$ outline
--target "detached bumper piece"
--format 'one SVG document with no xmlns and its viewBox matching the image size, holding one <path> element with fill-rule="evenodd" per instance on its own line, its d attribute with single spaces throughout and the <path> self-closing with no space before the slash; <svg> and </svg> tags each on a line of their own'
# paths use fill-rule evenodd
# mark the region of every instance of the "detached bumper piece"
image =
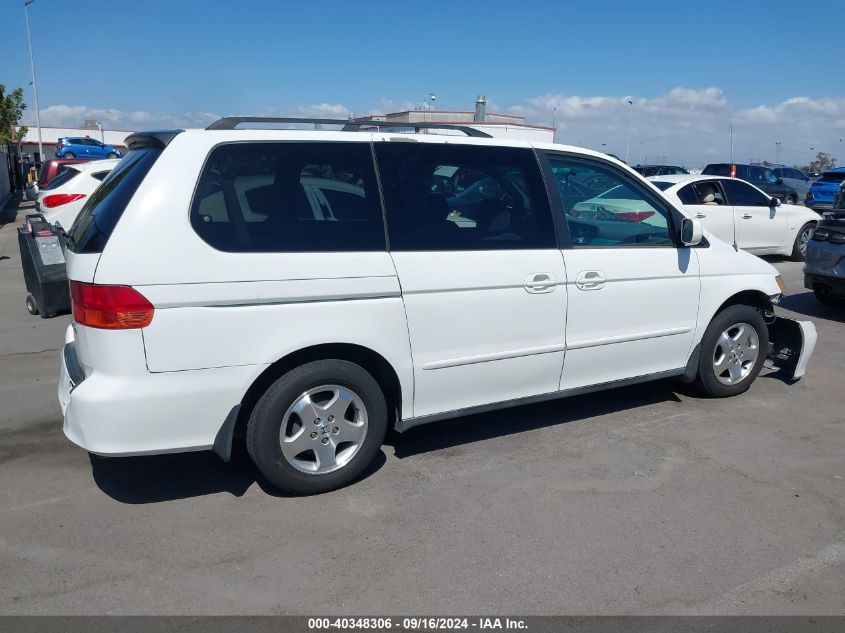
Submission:
<svg viewBox="0 0 845 633">
<path fill-rule="evenodd" d="M 808 362 L 814 351 L 817 339 L 817 334 L 814 324 L 809 321 L 799 321 L 782 317 L 775 317 L 774 321 L 768 325 L 770 344 L 770 351 L 768 358 L 780 369 L 788 373 L 794 381 L 804 376 Z"/>
</svg>

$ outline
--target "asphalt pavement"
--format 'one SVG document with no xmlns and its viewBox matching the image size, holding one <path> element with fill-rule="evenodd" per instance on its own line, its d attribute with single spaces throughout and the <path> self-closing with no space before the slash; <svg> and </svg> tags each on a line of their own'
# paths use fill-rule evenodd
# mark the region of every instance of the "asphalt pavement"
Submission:
<svg viewBox="0 0 845 633">
<path fill-rule="evenodd" d="M 364 479 L 342 490 L 304 499 L 275 494 L 243 456 L 228 465 L 209 453 L 116 459 L 94 459 L 65 439 L 56 395 L 59 351 L 69 316 L 44 320 L 28 314 L 13 221 L 0 227 L 0 613 L 9 614 L 733 614 L 844 614 L 845 605 L 845 309 L 822 307 L 802 285 L 801 264 L 772 259 L 789 285 L 780 313 L 815 321 L 820 342 L 805 379 L 794 384 L 767 370 L 744 396 L 722 400 L 701 399 L 684 386 L 667 381 L 446 421 L 393 437 Z"/>
</svg>

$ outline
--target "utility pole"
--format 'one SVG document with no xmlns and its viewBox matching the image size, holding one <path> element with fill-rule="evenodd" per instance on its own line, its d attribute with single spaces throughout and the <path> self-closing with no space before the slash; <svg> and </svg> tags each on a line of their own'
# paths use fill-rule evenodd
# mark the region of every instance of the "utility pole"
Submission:
<svg viewBox="0 0 845 633">
<path fill-rule="evenodd" d="M 775 141 L 776 149 L 776 158 L 775 162 L 776 164 L 780 164 L 781 163 L 781 159 L 782 141 Z"/>
<path fill-rule="evenodd" d="M 627 129 L 626 142 L 626 152 L 625 163 L 628 164 L 629 160 L 630 137 L 631 115 L 632 108 L 633 104 L 633 100 L 627 100 L 627 102 L 631 108 L 629 109 Z"/>
<path fill-rule="evenodd" d="M 31 65 L 32 81 L 33 94 L 35 107 L 36 121 L 38 136 L 39 158 L 42 163 L 44 159 L 42 141 L 42 134 L 40 122 L 40 113 L 38 101 L 34 61 L 32 50 L 30 30 L 28 14 L 28 6 L 35 0 L 24 0 L 28 45 Z"/>
</svg>

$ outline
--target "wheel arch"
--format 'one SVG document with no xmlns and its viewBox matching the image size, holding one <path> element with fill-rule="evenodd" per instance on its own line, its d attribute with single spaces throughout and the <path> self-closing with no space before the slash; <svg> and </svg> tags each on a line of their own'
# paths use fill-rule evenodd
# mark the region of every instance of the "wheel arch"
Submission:
<svg viewBox="0 0 845 633">
<path fill-rule="evenodd" d="M 336 359 L 352 362 L 360 366 L 371 374 L 381 387 L 388 405 L 389 418 L 388 423 L 393 424 L 402 417 L 402 386 L 397 372 L 388 360 L 378 352 L 360 345 L 347 343 L 329 343 L 314 345 L 297 350 L 286 355 L 271 364 L 261 372 L 248 388 L 241 401 L 232 433 L 233 437 L 244 437 L 247 424 L 257 401 L 272 383 L 287 372 L 306 363 L 319 360 Z"/>
<path fill-rule="evenodd" d="M 724 301 L 709 318 L 708 323 L 718 314 L 728 307 L 735 305 L 747 305 L 764 310 L 773 310 L 773 305 L 771 299 L 765 292 L 753 289 L 748 289 L 737 292 Z"/>
<path fill-rule="evenodd" d="M 746 305 L 758 309 L 767 323 L 773 314 L 774 306 L 769 295 L 763 291 L 754 289 L 746 289 L 734 293 L 722 302 L 711 314 L 707 315 L 706 320 L 702 318 L 700 322 L 700 328 L 701 336 L 697 338 L 696 342 L 687 360 L 687 364 L 681 378 L 683 382 L 692 383 L 695 379 L 697 374 L 699 358 L 701 351 L 701 341 L 705 331 L 716 316 L 729 307 L 737 305 Z"/>
</svg>

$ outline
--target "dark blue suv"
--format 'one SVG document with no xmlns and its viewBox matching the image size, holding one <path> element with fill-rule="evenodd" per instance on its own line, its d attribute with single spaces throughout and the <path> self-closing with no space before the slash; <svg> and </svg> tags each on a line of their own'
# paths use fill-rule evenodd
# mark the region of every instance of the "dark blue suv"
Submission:
<svg viewBox="0 0 845 633">
<path fill-rule="evenodd" d="M 118 158 L 122 157 L 122 153 L 112 146 L 108 145 L 89 137 L 64 137 L 58 139 L 56 146 L 56 158 Z"/>
</svg>

